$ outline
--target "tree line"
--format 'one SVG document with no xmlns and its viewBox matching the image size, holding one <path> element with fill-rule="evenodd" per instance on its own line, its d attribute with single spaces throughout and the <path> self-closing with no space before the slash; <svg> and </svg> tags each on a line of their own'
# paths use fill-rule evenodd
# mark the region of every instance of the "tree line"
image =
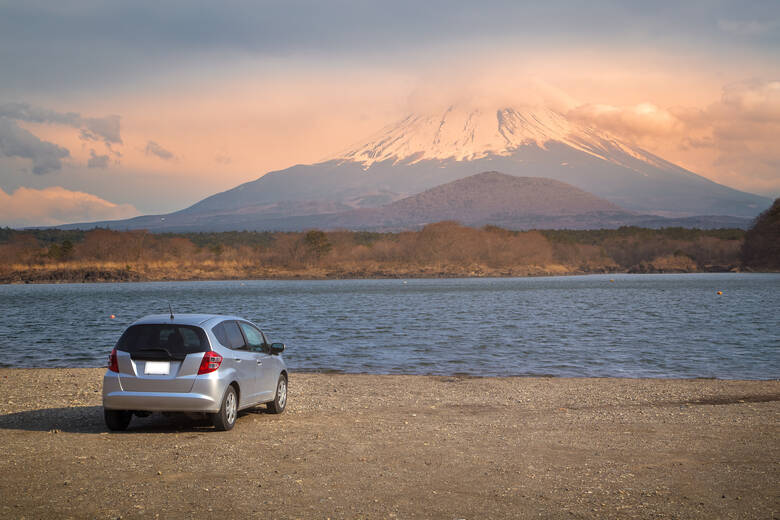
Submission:
<svg viewBox="0 0 780 520">
<path fill-rule="evenodd" d="M 679 228 L 651 229 L 628 227 L 611 230 L 567 230 L 513 231 L 491 226 L 476 229 L 450 221 L 426 225 L 422 230 L 389 233 L 341 231 L 182 233 L 155 234 L 144 231 L 117 231 L 99 228 L 86 231 L 0 229 L 0 281 L 43 281 L 253 278 L 432 276 L 520 276 L 524 275 L 617 272 L 676 272 L 721 271 L 755 267 L 772 270 L 771 262 L 767 262 L 751 244 L 758 242 L 775 246 L 779 242 L 763 236 L 746 244 L 746 233 L 738 229 L 703 230 Z M 747 252 L 752 263 L 745 262 Z"/>
</svg>

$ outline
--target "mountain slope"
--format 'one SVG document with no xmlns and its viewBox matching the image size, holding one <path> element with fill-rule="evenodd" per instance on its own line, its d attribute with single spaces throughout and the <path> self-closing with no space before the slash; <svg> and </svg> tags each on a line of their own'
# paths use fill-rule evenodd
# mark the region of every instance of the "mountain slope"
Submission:
<svg viewBox="0 0 780 520">
<path fill-rule="evenodd" d="M 288 231 L 297 231 L 314 228 L 326 230 L 343 229 L 381 231 L 396 231 L 421 228 L 429 223 L 452 220 L 474 227 L 493 225 L 515 230 L 540 229 L 596 229 L 635 226 L 655 228 L 676 226 L 705 228 L 724 227 L 748 227 L 750 219 L 723 216 L 693 217 L 675 219 L 629 212 L 605 200 L 565 183 L 545 178 L 517 177 L 497 172 L 485 172 L 447 183 L 378 208 L 362 208 L 334 214 L 306 215 L 279 218 L 258 216 L 254 221 L 246 220 L 242 229 L 258 229 Z M 236 224 L 234 220 L 219 218 L 210 222 L 210 230 L 224 229 L 226 223 Z"/>
<path fill-rule="evenodd" d="M 605 229 L 629 225 L 652 228 L 673 227 L 721 228 L 726 227 L 747 228 L 751 221 L 746 218 L 723 216 L 704 216 L 673 219 L 629 212 L 605 200 L 565 183 L 546 178 L 516 177 L 497 172 L 485 172 L 439 186 L 377 208 L 344 209 L 344 205 L 330 204 L 289 206 L 285 204 L 265 206 L 248 206 L 233 212 L 178 213 L 162 216 L 146 216 L 133 219 L 98 224 L 115 229 L 135 229 L 144 228 L 159 232 L 216 231 L 245 230 L 298 231 L 315 228 L 390 231 L 421 228 L 427 224 L 447 220 L 454 220 L 470 226 L 494 225 L 513 230 L 540 229 Z M 309 213 L 295 213 L 291 208 L 301 211 L 308 207 Z M 86 226 L 75 224 L 63 228 L 82 228 Z M 331 212 L 315 213 L 327 209 Z"/>
</svg>

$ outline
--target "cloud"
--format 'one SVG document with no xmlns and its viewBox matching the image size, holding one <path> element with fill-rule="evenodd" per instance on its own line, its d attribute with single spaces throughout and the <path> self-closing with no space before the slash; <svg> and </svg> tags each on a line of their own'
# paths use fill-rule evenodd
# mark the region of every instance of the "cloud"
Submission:
<svg viewBox="0 0 780 520">
<path fill-rule="evenodd" d="M 102 140 L 108 145 L 122 143 L 120 128 L 120 115 L 111 115 L 99 118 L 91 117 L 84 117 L 74 112 L 59 112 L 49 109 L 30 105 L 26 103 L 12 102 L 0 105 L 0 116 L 16 120 L 37 123 L 55 124 L 73 127 L 81 130 L 81 137 L 86 140 Z"/>
<path fill-rule="evenodd" d="M 68 150 L 57 145 L 40 139 L 10 119 L 0 116 L 0 156 L 18 157 L 32 160 L 32 171 L 36 174 L 43 174 L 62 169 L 62 160 L 70 155 Z"/>
<path fill-rule="evenodd" d="M 109 163 L 110 158 L 109 155 L 97 155 L 94 150 L 95 149 L 90 149 L 90 158 L 88 159 L 87 166 L 90 168 L 107 168 Z"/>
<path fill-rule="evenodd" d="M 102 141 L 108 150 L 119 157 L 119 152 L 112 150 L 112 144 L 122 144 L 120 116 L 112 115 L 101 117 L 85 117 L 75 112 L 61 112 L 20 102 L 0 103 L 0 155 L 27 158 L 33 161 L 33 173 L 40 174 L 60 170 L 62 166 L 61 159 L 70 156 L 69 150 L 39 138 L 27 130 L 19 126 L 18 121 L 40 124 L 59 125 L 80 129 L 80 139 L 87 141 Z M 91 168 L 106 168 L 109 163 L 109 155 L 99 155 L 91 148 L 87 166 Z"/>
<path fill-rule="evenodd" d="M 780 132 L 780 81 L 751 80 L 727 85 L 723 90 L 721 100 L 707 108 L 700 117 L 706 120 L 711 126 L 710 134 L 716 155 L 713 165 L 730 176 L 750 176 L 759 188 L 763 187 L 766 192 L 780 193 L 780 148 L 777 143 Z"/>
<path fill-rule="evenodd" d="M 214 158 L 215 162 L 219 164 L 226 165 L 231 163 L 232 161 L 231 157 L 224 153 L 218 153 Z"/>
<path fill-rule="evenodd" d="M 400 58 L 401 63 L 459 45 L 540 50 L 568 43 L 573 48 L 628 48 L 633 51 L 652 48 L 689 57 L 701 50 L 720 66 L 742 59 L 732 55 L 733 43 L 723 33 L 767 33 L 770 20 L 778 20 L 778 2 L 676 2 L 669 0 L 650 2 L 584 2 L 577 0 L 542 2 L 443 0 L 398 0 L 391 2 L 293 0 L 278 2 L 244 0 L 197 4 L 180 0 L 169 1 L 99 2 L 92 0 L 72 0 L 66 9 L 58 2 L 0 2 L 0 68 L 4 73 L 4 84 L 10 91 L 107 87 L 124 87 L 131 83 L 136 91 L 169 75 L 189 71 L 200 77 L 204 67 L 217 71 L 230 62 L 242 62 L 247 57 L 259 58 L 263 70 L 275 59 L 301 66 L 299 59 L 326 60 L 331 69 L 343 61 L 363 64 L 372 59 L 384 64 Z M 757 43 L 758 51 L 775 61 L 776 41 L 772 32 L 768 47 Z M 454 48 L 454 62 L 460 53 Z"/>
<path fill-rule="evenodd" d="M 582 105 L 570 111 L 569 116 L 587 124 L 606 130 L 624 138 L 629 137 L 642 146 L 674 162 L 682 162 L 687 167 L 718 182 L 774 196 L 780 193 L 780 148 L 777 144 L 780 133 L 780 80 L 751 80 L 729 84 L 723 87 L 720 99 L 703 108 L 671 107 L 666 109 L 647 103 L 628 106 L 596 105 Z"/>
<path fill-rule="evenodd" d="M 751 80 L 732 84 L 724 87 L 721 102 L 723 109 L 733 115 L 759 122 L 780 122 L 780 80 L 772 81 Z"/>
<path fill-rule="evenodd" d="M 663 136 L 677 133 L 682 127 L 682 123 L 674 114 L 651 103 L 644 102 L 636 105 L 624 106 L 616 106 L 600 104 L 586 104 L 575 108 L 568 113 L 569 117 L 608 131 L 624 138 L 629 137 L 633 138 L 651 135 L 656 136 Z"/>
<path fill-rule="evenodd" d="M 158 157 L 164 160 L 171 160 L 175 158 L 174 154 L 160 145 L 154 141 L 148 141 L 145 150 L 146 155 L 153 155 Z"/>
<path fill-rule="evenodd" d="M 121 144 L 122 140 L 120 134 L 120 116 L 116 115 L 111 115 L 100 118 L 85 118 L 81 121 L 85 127 L 81 129 L 81 137 L 88 140 L 97 140 L 101 137 L 107 145 L 114 144 Z"/>
<path fill-rule="evenodd" d="M 761 35 L 770 32 L 778 27 L 778 21 L 736 20 L 722 19 L 717 22 L 719 28 L 724 32 L 740 36 L 752 36 Z"/>
<path fill-rule="evenodd" d="M 49 187 L 41 190 L 22 187 L 9 194 L 0 189 L 0 226 L 20 227 L 57 225 L 76 222 L 85 222 L 128 218 L 139 215 L 139 211 L 131 204 L 115 204 L 94 195 L 82 192 L 68 190 L 62 187 Z"/>
<path fill-rule="evenodd" d="M 587 104 L 576 107 L 568 113 L 569 117 L 621 135 L 642 138 L 653 136 L 677 136 L 697 130 L 707 129 L 724 139 L 747 139 L 763 135 L 763 129 L 780 125 L 780 81 L 751 80 L 723 86 L 720 100 L 703 109 L 695 109 L 683 107 L 662 108 L 649 103 L 625 106 L 617 106 L 601 104 Z M 695 140 L 702 144 L 708 141 L 713 148 L 719 146 L 715 139 Z"/>
</svg>

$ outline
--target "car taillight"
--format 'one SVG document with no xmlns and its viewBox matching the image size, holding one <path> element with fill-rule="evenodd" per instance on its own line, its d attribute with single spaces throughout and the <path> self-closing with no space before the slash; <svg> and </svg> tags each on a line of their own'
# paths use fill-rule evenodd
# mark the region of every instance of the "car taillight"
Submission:
<svg viewBox="0 0 780 520">
<path fill-rule="evenodd" d="M 114 372 L 119 372 L 117 354 L 115 347 L 110 354 L 108 360 L 108 370 Z"/>
<path fill-rule="evenodd" d="M 197 374 L 205 374 L 210 373 L 216 371 L 220 367 L 223 357 L 219 354 L 215 352 L 211 351 L 206 351 L 204 355 Z"/>
</svg>

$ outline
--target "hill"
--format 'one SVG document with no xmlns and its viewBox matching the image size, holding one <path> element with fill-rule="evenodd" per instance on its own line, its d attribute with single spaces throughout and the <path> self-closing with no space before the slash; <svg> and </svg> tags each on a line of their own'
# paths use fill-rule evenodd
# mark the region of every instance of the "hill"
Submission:
<svg viewBox="0 0 780 520">
<path fill-rule="evenodd" d="M 530 177 L 516 177 L 496 172 L 485 172 L 438 186 L 379 208 L 355 210 L 337 215 L 323 216 L 319 222 L 321 228 L 371 229 L 409 229 L 420 228 L 429 223 L 451 220 L 470 226 L 498 225 L 510 229 L 547 228 L 568 222 L 570 227 L 581 229 L 583 225 L 594 227 L 610 227 L 616 220 L 632 218 L 632 214 L 609 202 L 565 183 L 550 179 Z"/>
<path fill-rule="evenodd" d="M 780 198 L 777 198 L 769 209 L 762 213 L 755 221 L 754 225 L 746 233 L 742 251 L 743 266 L 749 269 L 780 271 Z"/>
</svg>

